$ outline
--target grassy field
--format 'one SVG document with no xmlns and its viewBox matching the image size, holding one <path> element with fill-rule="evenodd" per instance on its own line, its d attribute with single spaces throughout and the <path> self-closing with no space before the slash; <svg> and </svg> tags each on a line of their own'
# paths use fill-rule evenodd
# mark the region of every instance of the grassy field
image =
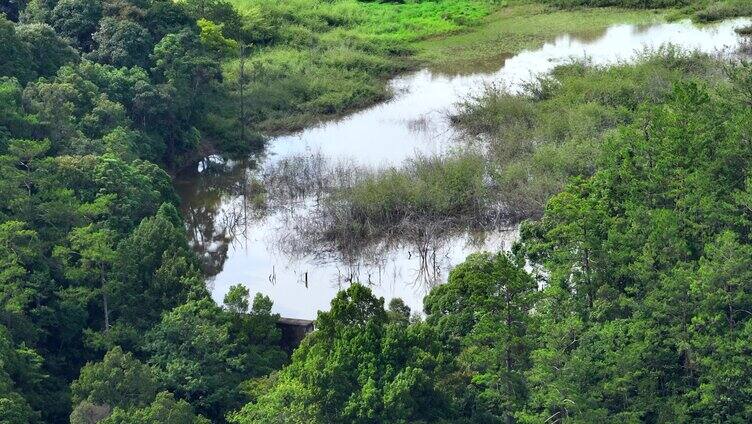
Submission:
<svg viewBox="0 0 752 424">
<path fill-rule="evenodd" d="M 480 24 L 495 9 L 492 0 L 443 0 L 405 4 L 365 3 L 354 0 L 288 0 L 281 2 L 270 0 L 235 0 L 234 4 L 260 37 L 251 50 L 246 68 L 250 78 L 248 89 L 252 119 L 258 128 L 267 132 L 296 130 L 321 119 L 334 117 L 387 98 L 386 82 L 389 76 L 417 67 L 415 41 L 455 32 Z M 231 60 L 224 67 L 230 84 L 237 80 L 239 60 Z"/>
<path fill-rule="evenodd" d="M 655 10 L 581 7 L 564 9 L 549 5 L 555 0 L 456 0 L 410 1 L 401 4 L 344 0 L 231 0 L 236 8 L 242 12 L 245 23 L 258 38 L 250 48 L 245 66 L 247 83 L 245 87 L 252 126 L 268 134 L 293 131 L 323 120 L 337 117 L 388 98 L 387 81 L 391 76 L 423 66 L 454 73 L 494 69 L 503 57 L 539 46 L 561 34 L 572 33 L 582 36 L 596 36 L 611 25 L 619 23 L 646 23 L 685 16 L 701 17 L 698 11 L 708 11 L 702 19 L 738 13 L 737 0 L 716 3 L 704 8 L 692 7 Z M 238 59 L 227 61 L 224 67 L 228 85 L 237 86 L 239 63 Z"/>
</svg>

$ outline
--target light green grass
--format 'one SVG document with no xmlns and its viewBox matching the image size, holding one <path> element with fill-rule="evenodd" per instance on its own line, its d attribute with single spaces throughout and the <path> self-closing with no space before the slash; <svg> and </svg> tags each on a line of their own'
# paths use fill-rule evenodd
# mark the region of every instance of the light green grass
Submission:
<svg viewBox="0 0 752 424">
<path fill-rule="evenodd" d="M 301 128 L 319 120 L 338 116 L 387 98 L 386 82 L 389 77 L 417 66 L 414 43 L 418 40 L 459 31 L 480 23 L 493 9 L 492 0 L 442 0 L 401 4 L 367 3 L 354 0 L 233 0 L 233 4 L 258 28 L 258 33 L 264 35 L 254 47 L 249 58 L 250 82 L 248 89 L 251 113 L 256 127 L 267 132 L 289 131 Z M 230 85 L 237 79 L 238 61 L 232 60 L 224 65 Z"/>
<path fill-rule="evenodd" d="M 252 120 L 255 127 L 268 133 L 292 131 L 322 120 L 339 116 L 388 98 L 386 83 L 391 76 L 426 65 L 454 71 L 483 70 L 483 64 L 492 63 L 497 66 L 499 56 L 538 46 L 558 35 L 569 32 L 596 34 L 612 24 L 625 22 L 644 23 L 660 19 L 664 16 L 656 12 L 613 9 L 563 11 L 522 0 L 503 1 L 497 0 L 461 0 L 409 1 L 403 4 L 338 0 L 231 0 L 259 35 L 248 59 L 250 82 L 247 89 Z M 237 77 L 237 61 L 231 60 L 224 65 L 228 83 L 233 85 Z"/>
<path fill-rule="evenodd" d="M 498 64 L 497 58 L 517 53 L 523 50 L 536 48 L 562 34 L 569 33 L 585 37 L 598 35 L 611 25 L 622 23 L 642 24 L 664 20 L 664 11 L 634 10 L 609 8 L 566 10 L 555 9 L 539 4 L 524 4 L 500 9 L 484 20 L 482 24 L 466 32 L 449 36 L 432 38 L 416 43 L 419 50 L 418 59 L 442 70 L 457 71 L 477 69 L 483 69 L 486 62 Z"/>
</svg>

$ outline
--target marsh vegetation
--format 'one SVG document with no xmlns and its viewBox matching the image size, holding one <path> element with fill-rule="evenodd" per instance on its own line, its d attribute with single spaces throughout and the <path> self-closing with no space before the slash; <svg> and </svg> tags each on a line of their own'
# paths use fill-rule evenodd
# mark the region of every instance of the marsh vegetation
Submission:
<svg viewBox="0 0 752 424">
<path fill-rule="evenodd" d="M 298 254 L 338 252 L 348 258 L 356 257 L 374 246 L 389 248 L 409 241 L 420 246 L 437 244 L 462 234 L 492 231 L 515 225 L 526 219 L 540 217 L 548 200 L 574 178 L 586 178 L 594 174 L 600 165 L 603 144 L 618 126 L 630 125 L 645 104 L 661 104 L 671 97 L 675 85 L 680 82 L 694 82 L 715 87 L 730 86 L 735 70 L 722 58 L 667 46 L 658 50 L 639 53 L 634 62 L 605 67 L 579 61 L 558 67 L 552 74 L 536 77 L 514 92 L 499 86 L 490 86 L 479 96 L 467 99 L 461 104 L 452 122 L 464 147 L 443 155 L 414 157 L 395 167 L 371 169 L 350 163 L 333 163 L 318 155 L 285 158 L 270 167 L 259 187 L 266 187 L 268 199 L 307 199 L 312 201 L 299 213 L 291 213 L 290 231 L 283 236 L 289 250 Z"/>
</svg>

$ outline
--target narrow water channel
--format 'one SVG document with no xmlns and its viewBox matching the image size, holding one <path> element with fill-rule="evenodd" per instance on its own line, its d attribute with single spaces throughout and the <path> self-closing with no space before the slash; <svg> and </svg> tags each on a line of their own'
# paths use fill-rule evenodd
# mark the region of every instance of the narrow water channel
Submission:
<svg viewBox="0 0 752 424">
<path fill-rule="evenodd" d="M 282 247 L 293 229 L 286 216 L 291 210 L 309 207 L 315 198 L 268 214 L 257 214 L 248 187 L 255 177 L 284 160 L 314 157 L 372 167 L 396 166 L 414 155 L 444 154 L 454 147 L 455 135 L 448 119 L 457 103 L 481 92 L 489 84 L 502 84 L 514 91 L 535 75 L 545 73 L 574 58 L 587 58 L 595 64 L 610 64 L 629 60 L 646 48 L 656 48 L 669 43 L 685 49 L 714 52 L 737 48 L 740 39 L 733 29 L 750 23 L 749 19 L 736 19 L 709 26 L 696 26 L 687 21 L 644 26 L 615 25 L 596 37 L 579 38 L 575 35 L 564 35 L 536 50 L 526 51 L 499 61 L 494 72 L 452 75 L 423 70 L 391 80 L 393 99 L 341 119 L 312 127 L 298 133 L 272 139 L 262 157 L 236 162 L 207 158 L 191 176 L 177 183 L 193 244 L 205 261 L 214 296 L 220 302 L 232 284 L 243 283 L 252 293 L 261 292 L 273 298 L 275 311 L 287 317 L 315 318 L 317 310 L 325 310 L 338 290 L 353 281 L 371 284 L 375 293 L 386 298 L 401 297 L 414 310 L 420 310 L 423 296 L 432 285 L 444 281 L 449 270 L 473 251 L 508 249 L 516 237 L 515 230 L 498 231 L 480 238 L 468 235 L 423 246 L 403 245 L 375 251 L 365 257 L 343 259 L 328 252 L 291 253 Z"/>
</svg>

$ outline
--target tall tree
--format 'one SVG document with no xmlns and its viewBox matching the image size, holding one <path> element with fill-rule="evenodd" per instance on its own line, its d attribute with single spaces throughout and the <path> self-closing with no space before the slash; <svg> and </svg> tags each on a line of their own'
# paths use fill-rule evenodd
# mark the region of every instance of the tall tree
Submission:
<svg viewBox="0 0 752 424">
<path fill-rule="evenodd" d="M 74 229 L 68 237 L 69 244 L 55 247 L 55 256 L 61 260 L 65 268 L 66 278 L 72 281 L 84 281 L 88 283 L 89 287 L 101 296 L 102 320 L 102 328 L 104 332 L 109 331 L 111 325 L 110 318 L 110 310 L 111 272 L 116 257 L 114 248 L 115 244 L 115 235 L 110 229 L 98 228 L 92 224 Z"/>
<path fill-rule="evenodd" d="M 25 42 L 28 47 L 33 65 L 33 69 L 36 75 L 42 77 L 50 77 L 54 75 L 61 66 L 73 62 L 78 59 L 78 54 L 70 44 L 58 35 L 50 25 L 41 23 L 32 23 L 17 26 L 17 33 L 19 38 Z"/>
<path fill-rule="evenodd" d="M 448 363 L 443 364 L 448 384 L 442 385 L 452 396 L 465 419 L 480 422 L 514 422 L 516 414 L 524 409 L 527 398 L 527 389 L 524 375 L 530 366 L 530 353 L 533 347 L 534 333 L 533 319 L 530 313 L 536 299 L 537 283 L 523 268 L 519 261 L 504 254 L 475 254 L 451 271 L 447 284 L 436 287 L 425 299 L 426 322 L 436 330 L 445 347 Z"/>
<path fill-rule="evenodd" d="M 130 353 L 124 351 L 119 347 L 115 347 L 106 353 L 103 359 L 99 362 L 89 362 L 81 370 L 79 377 L 71 385 L 72 400 L 74 407 L 84 402 L 88 402 L 94 405 L 106 406 L 110 409 L 117 407 L 129 408 L 146 406 L 153 400 L 157 392 L 155 380 L 151 369 L 142 363 Z"/>
<path fill-rule="evenodd" d="M 0 77 L 5 76 L 14 77 L 23 83 L 30 81 L 36 76 L 32 57 L 29 47 L 19 36 L 16 31 L 15 25 L 0 13 L 0 57 L 4 58 L 0 64 Z"/>
<path fill-rule="evenodd" d="M 316 331 L 308 336 L 294 354 L 291 364 L 272 380 L 270 385 L 255 393 L 256 400 L 231 417 L 231 421 L 240 424 L 285 422 L 304 423 L 434 422 L 447 414 L 445 400 L 434 385 L 431 373 L 433 362 L 425 349 L 435 348 L 431 341 L 433 334 L 422 326 L 411 327 L 403 322 L 390 322 L 382 299 L 375 298 L 369 289 L 359 284 L 354 284 L 349 288 L 340 292 L 332 302 L 330 312 L 319 312 Z"/>
<path fill-rule="evenodd" d="M 118 67 L 128 67 L 139 66 L 147 69 L 149 65 L 149 54 L 154 46 L 151 35 L 146 28 L 131 20 L 117 19 L 110 17 L 106 17 L 101 20 L 99 27 L 92 37 L 94 45 L 94 49 L 89 56 L 102 63 L 106 63 Z"/>
</svg>

